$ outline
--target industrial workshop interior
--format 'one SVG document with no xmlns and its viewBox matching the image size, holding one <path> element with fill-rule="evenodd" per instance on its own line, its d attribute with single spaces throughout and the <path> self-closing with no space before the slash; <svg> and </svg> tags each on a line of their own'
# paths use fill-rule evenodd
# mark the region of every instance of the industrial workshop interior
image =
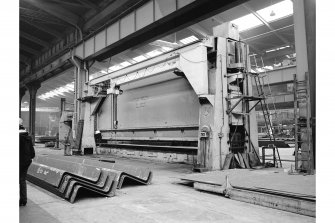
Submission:
<svg viewBox="0 0 335 223">
<path fill-rule="evenodd" d="M 316 77 L 316 0 L 19 0 L 17 4 L 19 15 L 19 89 L 11 90 L 19 92 L 19 118 L 16 110 L 12 111 L 20 121 L 20 140 L 17 144 L 17 158 L 20 151 L 20 204 L 16 211 L 20 223 L 167 222 L 316 222 Z M 26 171 L 21 171 L 21 153 L 30 154 Z M 19 188 L 16 181 L 12 183 L 17 190 L 14 204 L 19 200 Z M 23 203 L 21 195 L 26 188 L 26 197 Z M 325 38 L 324 44 L 331 44 L 331 39 Z M 21 134 L 25 134 L 25 140 L 21 141 Z"/>
</svg>

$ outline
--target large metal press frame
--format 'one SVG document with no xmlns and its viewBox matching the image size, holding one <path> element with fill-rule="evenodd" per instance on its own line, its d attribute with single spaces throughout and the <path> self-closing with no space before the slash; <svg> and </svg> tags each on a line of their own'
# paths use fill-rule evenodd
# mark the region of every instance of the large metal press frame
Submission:
<svg viewBox="0 0 335 223">
<path fill-rule="evenodd" d="M 87 69 L 82 69 L 82 76 L 79 71 L 75 83 L 75 87 L 77 103 L 75 109 L 74 124 L 80 119 L 84 119 L 84 128 L 82 142 L 82 148 L 89 147 L 95 147 L 94 134 L 95 130 L 101 131 L 106 142 L 112 142 L 113 147 L 129 146 L 133 149 L 151 149 L 146 143 L 155 141 L 160 143 L 151 143 L 152 147 L 168 153 L 185 151 L 185 153 L 196 155 L 196 166 L 210 170 L 223 169 L 227 154 L 236 153 L 244 154 L 252 152 L 258 153 L 258 141 L 256 116 L 254 108 L 259 98 L 253 96 L 252 91 L 248 45 L 239 40 L 238 28 L 229 22 L 213 28 L 214 36 L 169 52 L 156 57 L 88 81 Z M 117 111 L 119 95 L 126 92 L 129 85 L 139 83 L 143 80 L 149 80 L 154 79 L 159 81 L 160 77 L 164 80 L 164 75 L 168 72 L 173 72 L 177 78 L 185 78 L 192 87 L 198 98 L 199 104 L 199 118 L 198 125 L 188 126 L 157 126 L 146 129 L 130 128 L 126 129 L 118 128 L 119 124 Z M 110 129 L 97 129 L 96 111 L 104 100 L 97 100 L 97 89 L 101 89 L 107 86 L 107 97 L 111 98 Z M 146 145 L 141 145 L 140 138 L 145 139 Z"/>
</svg>

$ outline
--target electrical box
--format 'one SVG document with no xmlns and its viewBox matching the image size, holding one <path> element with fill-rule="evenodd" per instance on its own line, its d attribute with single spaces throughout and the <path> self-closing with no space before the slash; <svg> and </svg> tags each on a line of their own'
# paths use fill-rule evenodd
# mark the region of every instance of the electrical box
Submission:
<svg viewBox="0 0 335 223">
<path fill-rule="evenodd" d="M 209 137 L 209 133 L 207 132 L 201 131 L 200 134 L 200 138 L 208 138 Z"/>
</svg>

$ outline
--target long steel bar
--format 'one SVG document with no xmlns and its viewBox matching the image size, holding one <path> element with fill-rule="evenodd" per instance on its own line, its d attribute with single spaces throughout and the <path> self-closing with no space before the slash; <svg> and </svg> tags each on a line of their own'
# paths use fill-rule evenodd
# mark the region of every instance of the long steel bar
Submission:
<svg viewBox="0 0 335 223">
<path fill-rule="evenodd" d="M 165 72 L 177 68 L 180 53 L 190 51 L 188 50 L 194 49 L 203 44 L 202 42 L 197 42 L 197 43 L 183 47 L 173 51 L 168 52 L 159 56 L 146 60 L 142 62 L 111 73 L 103 75 L 94 79 L 89 82 L 89 85 L 94 85 L 111 79 L 115 79 L 123 76 L 124 77 L 133 75 L 137 75 L 140 73 L 149 73 L 150 69 L 154 70 L 149 74 L 153 75 L 157 73 Z"/>
</svg>

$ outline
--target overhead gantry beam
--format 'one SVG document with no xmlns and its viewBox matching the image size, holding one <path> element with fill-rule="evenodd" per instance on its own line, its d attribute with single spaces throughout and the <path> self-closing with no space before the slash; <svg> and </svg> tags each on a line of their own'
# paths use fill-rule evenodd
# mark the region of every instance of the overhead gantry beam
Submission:
<svg viewBox="0 0 335 223">
<path fill-rule="evenodd" d="M 246 2 L 248 0 L 228 0 L 224 1 L 204 0 L 190 0 L 186 1 L 182 0 L 173 1 L 153 0 L 144 0 L 139 2 L 131 8 L 120 14 L 115 15 L 112 21 L 101 27 L 74 46 L 72 50 L 72 55 L 87 61 L 94 60 L 102 61 L 126 50 L 135 48 L 141 44 L 147 44 L 153 41 L 181 30 L 197 23 L 198 22 Z M 55 68 L 48 65 L 21 81 L 19 85 L 36 80 L 41 79 L 45 80 L 55 74 L 59 71 L 52 72 Z M 95 17 L 84 25 L 90 28 L 96 23 L 99 18 Z M 54 61 L 58 66 L 62 66 L 67 63 L 64 59 L 62 63 Z M 70 58 L 67 54 L 71 51 L 67 51 L 64 55 L 60 56 Z M 114 3 L 121 2 L 117 0 L 105 8 L 109 8 Z M 105 16 L 111 16 L 106 11 Z M 103 17 L 102 12 L 98 15 Z"/>
<path fill-rule="evenodd" d="M 87 21 L 83 27 L 84 32 L 85 31 L 93 27 L 100 21 L 107 17 L 114 17 L 119 16 L 123 14 L 128 14 L 126 13 L 132 11 L 132 7 L 127 7 L 125 6 L 128 5 L 132 6 L 131 5 L 132 0 L 125 0 L 123 1 L 114 1 L 97 14 Z M 148 0 L 144 0 L 140 2 L 135 4 L 135 6 L 142 4 L 145 2 L 149 1 Z"/>
<path fill-rule="evenodd" d="M 20 49 L 21 49 L 27 52 L 36 56 L 40 55 L 40 52 L 37 50 L 31 48 L 25 45 L 21 44 L 20 45 Z"/>
<path fill-rule="evenodd" d="M 50 46 L 49 43 L 36 37 L 29 34 L 23 31 L 20 31 L 20 36 L 28 40 L 37 44 L 46 48 Z"/>
</svg>

